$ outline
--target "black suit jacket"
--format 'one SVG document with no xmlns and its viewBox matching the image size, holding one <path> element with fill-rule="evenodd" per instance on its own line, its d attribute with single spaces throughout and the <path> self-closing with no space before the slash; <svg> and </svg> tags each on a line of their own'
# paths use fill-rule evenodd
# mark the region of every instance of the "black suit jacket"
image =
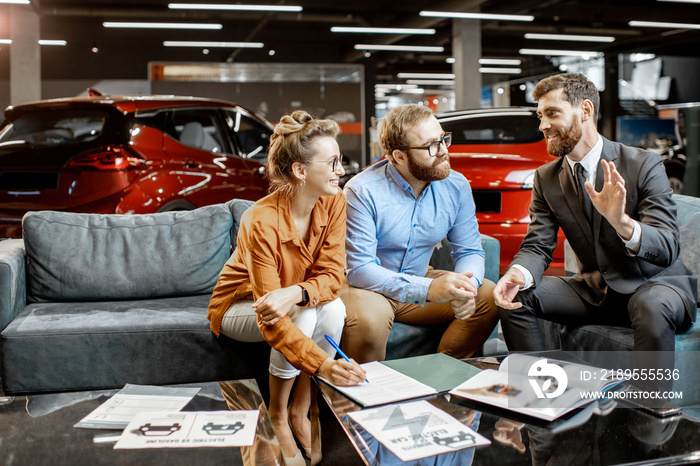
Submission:
<svg viewBox="0 0 700 466">
<path fill-rule="evenodd" d="M 595 304 L 602 302 L 609 287 L 619 293 L 630 294 L 645 284 L 664 284 L 676 290 L 682 298 L 689 316 L 694 321 L 697 308 L 697 280 L 680 259 L 680 244 L 675 205 L 662 161 L 658 154 L 626 146 L 603 138 L 602 159 L 613 162 L 624 179 L 627 192 L 626 213 L 641 224 L 641 244 L 637 255 L 630 255 L 614 228 L 594 209 L 592 232 L 581 209 L 566 159 L 562 157 L 539 168 L 535 173 L 530 210 L 531 222 L 526 236 L 513 262 L 526 268 L 531 272 L 536 286 L 542 279 L 542 275 L 551 262 L 560 226 L 578 259 L 579 273 L 569 281 L 583 299 Z M 595 189 L 600 192 L 604 183 L 603 164 L 598 164 Z"/>
</svg>

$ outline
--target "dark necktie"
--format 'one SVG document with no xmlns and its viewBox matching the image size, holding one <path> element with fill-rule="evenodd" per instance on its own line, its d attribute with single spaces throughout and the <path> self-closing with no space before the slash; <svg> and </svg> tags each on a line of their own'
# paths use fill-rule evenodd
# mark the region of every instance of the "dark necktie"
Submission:
<svg viewBox="0 0 700 466">
<path fill-rule="evenodd" d="M 578 191 L 579 203 L 589 225 L 592 225 L 592 212 L 593 207 L 589 195 L 585 191 L 584 185 L 587 179 L 586 171 L 580 163 L 576 163 L 575 166 L 576 176 Z"/>
</svg>

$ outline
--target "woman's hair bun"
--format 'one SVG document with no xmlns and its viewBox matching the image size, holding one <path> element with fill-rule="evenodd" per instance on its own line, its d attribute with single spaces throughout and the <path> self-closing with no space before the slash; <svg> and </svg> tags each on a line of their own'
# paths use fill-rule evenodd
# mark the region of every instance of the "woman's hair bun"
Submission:
<svg viewBox="0 0 700 466">
<path fill-rule="evenodd" d="M 275 128 L 275 134 L 282 136 L 297 132 L 302 130 L 307 122 L 314 120 L 314 117 L 304 110 L 296 110 L 290 115 L 284 115 L 278 124 Z"/>
</svg>

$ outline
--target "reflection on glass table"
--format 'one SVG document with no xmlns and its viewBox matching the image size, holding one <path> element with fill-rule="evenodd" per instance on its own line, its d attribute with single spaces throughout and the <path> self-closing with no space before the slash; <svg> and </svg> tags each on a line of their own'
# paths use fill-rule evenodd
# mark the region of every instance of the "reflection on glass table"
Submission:
<svg viewBox="0 0 700 466">
<path fill-rule="evenodd" d="M 548 422 L 447 394 L 430 397 L 427 401 L 443 410 L 491 441 L 491 445 L 465 449 L 408 463 L 404 463 L 348 416 L 349 412 L 360 410 L 360 406 L 324 383 L 318 382 L 321 393 L 363 462 L 368 465 L 392 465 L 402 464 L 425 465 L 540 465 L 647 464 L 691 464 L 700 462 L 700 420 L 686 412 L 673 416 L 660 417 L 622 403 L 594 404 L 575 410 L 552 422 Z M 484 368 L 494 368 L 488 362 L 473 360 L 474 365 Z"/>
<path fill-rule="evenodd" d="M 119 390 L 103 390 L 17 396 L 12 402 L 0 406 L 0 464 L 45 465 L 105 464 L 114 465 L 163 465 L 220 464 L 250 466 L 272 466 L 283 465 L 281 451 L 260 392 L 255 379 L 187 384 L 176 387 L 199 387 L 198 394 L 185 406 L 184 411 L 260 410 L 253 446 L 219 448 L 215 447 L 133 450 L 114 450 L 113 446 L 121 434 L 121 430 L 87 429 L 73 428 L 74 424 L 114 395 Z"/>
</svg>

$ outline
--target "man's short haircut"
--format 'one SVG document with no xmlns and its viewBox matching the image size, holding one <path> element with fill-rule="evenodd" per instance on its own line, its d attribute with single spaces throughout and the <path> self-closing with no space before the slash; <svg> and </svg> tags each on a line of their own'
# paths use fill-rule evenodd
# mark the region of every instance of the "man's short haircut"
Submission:
<svg viewBox="0 0 700 466">
<path fill-rule="evenodd" d="M 599 115 L 600 99 L 599 94 L 595 86 L 583 74 L 563 73 L 545 78 L 538 82 L 532 93 L 534 101 L 538 101 L 549 92 L 559 89 L 564 89 L 564 95 L 566 100 L 573 106 L 580 105 L 584 100 L 588 99 L 593 103 L 594 109 L 594 121 L 597 125 Z"/>
<path fill-rule="evenodd" d="M 428 118 L 434 114 L 429 107 L 416 104 L 405 104 L 394 108 L 378 122 L 378 133 L 379 141 L 385 155 L 392 163 L 394 162 L 393 151 L 398 148 L 410 145 L 406 138 L 406 134 L 410 130 L 418 123 Z"/>
</svg>

